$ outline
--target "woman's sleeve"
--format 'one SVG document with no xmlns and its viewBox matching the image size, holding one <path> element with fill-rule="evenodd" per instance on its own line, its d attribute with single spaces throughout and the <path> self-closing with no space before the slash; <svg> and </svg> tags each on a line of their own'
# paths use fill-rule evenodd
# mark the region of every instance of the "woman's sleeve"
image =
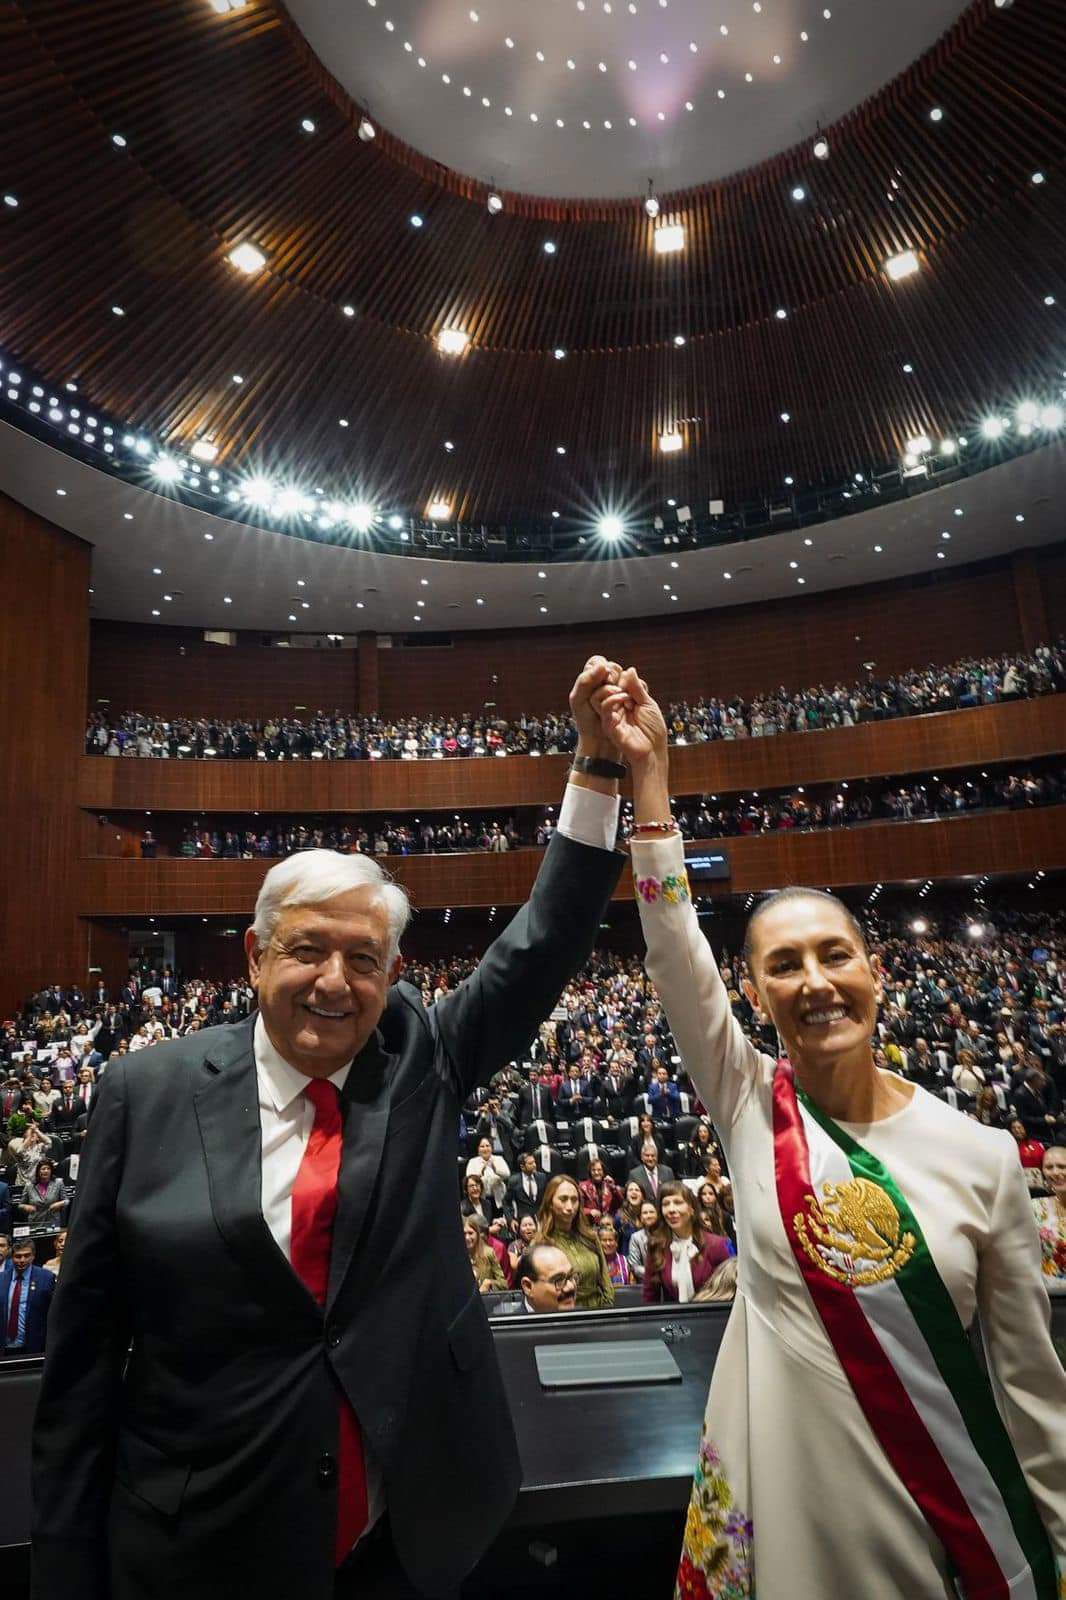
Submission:
<svg viewBox="0 0 1066 1600">
<path fill-rule="evenodd" d="M 648 1270 L 645 1262 L 642 1280 L 642 1304 L 661 1304 L 665 1298 L 660 1277 L 652 1277 Z"/>
<path fill-rule="evenodd" d="M 745 1036 L 731 1011 L 726 992 L 709 946 L 701 932 L 690 894 L 680 834 L 661 839 L 631 841 L 631 851 L 639 910 L 647 948 L 646 969 L 660 997 L 684 1067 L 714 1121 L 731 1124 L 739 1114 L 757 1078 L 763 1058 Z"/>
<path fill-rule="evenodd" d="M 606 1308 L 615 1305 L 615 1286 L 611 1278 L 605 1255 L 601 1249 L 596 1251 L 599 1269 L 601 1305 Z"/>
<path fill-rule="evenodd" d="M 1025 1180 L 1011 1136 L 1003 1135 L 999 1189 L 992 1210 L 989 1232 L 979 1262 L 978 1301 L 981 1328 L 999 1408 L 1063 1573 L 1066 1574 L 1066 1376 L 1050 1337 L 1050 1301 L 1042 1280 L 1040 1241 Z"/>
</svg>

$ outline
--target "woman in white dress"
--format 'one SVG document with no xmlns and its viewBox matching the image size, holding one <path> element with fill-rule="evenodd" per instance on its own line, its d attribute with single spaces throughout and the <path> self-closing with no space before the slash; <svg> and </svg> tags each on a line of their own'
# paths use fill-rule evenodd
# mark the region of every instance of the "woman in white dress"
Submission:
<svg viewBox="0 0 1066 1600">
<path fill-rule="evenodd" d="M 917 1600 L 1055 1600 L 1066 1563 L 1066 1378 L 1054 1352 L 1031 1205 L 1010 1135 L 983 1127 L 874 1063 L 872 1051 L 881 987 L 859 927 L 844 905 L 820 891 L 789 890 L 765 902 L 748 929 L 749 998 L 781 1038 L 779 1062 L 755 1049 L 738 1026 L 691 902 L 680 833 L 670 817 L 667 736 L 661 712 L 632 668 L 599 697 L 604 728 L 632 768 L 636 824 L 630 846 L 650 975 L 662 1000 L 682 1061 L 715 1123 L 735 1184 L 739 1289 L 712 1380 L 678 1578 L 680 1600 Z M 965 1334 L 978 1310 L 991 1386 Z"/>
</svg>

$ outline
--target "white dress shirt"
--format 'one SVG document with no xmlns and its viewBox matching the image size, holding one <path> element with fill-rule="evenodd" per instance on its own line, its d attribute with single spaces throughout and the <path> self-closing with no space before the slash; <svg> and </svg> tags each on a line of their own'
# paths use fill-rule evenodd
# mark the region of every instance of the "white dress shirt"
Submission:
<svg viewBox="0 0 1066 1600">
<path fill-rule="evenodd" d="M 258 1087 L 261 1133 L 261 1212 L 280 1250 L 291 1265 L 291 1202 L 294 1185 L 314 1121 L 314 1105 L 303 1092 L 310 1079 L 281 1056 L 268 1035 L 261 1013 L 257 1013 L 253 1033 L 253 1049 Z M 560 810 L 558 831 L 568 837 L 596 848 L 614 849 L 620 800 L 568 783 Z M 365 1533 L 375 1524 L 385 1509 L 383 1477 L 364 1436 L 369 1515 Z M 329 1077 L 339 1092 L 344 1088 L 351 1065 L 351 1061 Z"/>
</svg>

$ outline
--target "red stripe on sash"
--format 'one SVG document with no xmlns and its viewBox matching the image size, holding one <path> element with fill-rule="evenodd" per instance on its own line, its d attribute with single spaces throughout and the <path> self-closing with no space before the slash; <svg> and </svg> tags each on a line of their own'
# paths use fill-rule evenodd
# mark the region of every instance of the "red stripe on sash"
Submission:
<svg viewBox="0 0 1066 1600">
<path fill-rule="evenodd" d="M 991 1600 L 1009 1596 L 1008 1585 L 996 1557 L 953 1476 L 865 1316 L 853 1289 L 822 1272 L 811 1262 L 795 1230 L 794 1216 L 807 1213 L 807 1196 L 813 1193 L 807 1144 L 790 1067 L 779 1065 L 772 1085 L 776 1184 L 780 1211 L 795 1258 L 840 1363 L 877 1440 L 927 1522 L 943 1543 L 968 1596 Z"/>
</svg>

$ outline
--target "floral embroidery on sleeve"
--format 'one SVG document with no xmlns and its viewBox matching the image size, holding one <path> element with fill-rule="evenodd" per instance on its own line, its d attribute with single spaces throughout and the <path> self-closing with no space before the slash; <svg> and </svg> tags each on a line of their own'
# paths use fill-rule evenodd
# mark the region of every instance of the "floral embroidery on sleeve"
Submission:
<svg viewBox="0 0 1066 1600">
<path fill-rule="evenodd" d="M 690 890 L 686 871 L 679 874 L 670 874 L 661 880 L 653 876 L 635 878 L 635 885 L 637 892 L 646 903 L 651 904 L 661 899 L 668 904 L 680 904 L 690 901 Z"/>
<path fill-rule="evenodd" d="M 650 904 L 655 902 L 659 899 L 662 892 L 663 886 L 660 880 L 653 876 L 635 879 L 635 885 L 637 892 L 644 901 Z"/>
</svg>

